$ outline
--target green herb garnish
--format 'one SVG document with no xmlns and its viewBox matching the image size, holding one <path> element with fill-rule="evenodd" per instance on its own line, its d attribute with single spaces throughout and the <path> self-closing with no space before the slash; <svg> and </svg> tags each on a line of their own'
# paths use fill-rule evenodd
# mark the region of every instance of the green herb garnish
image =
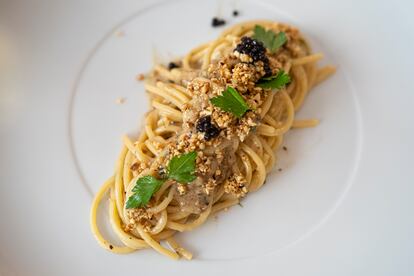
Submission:
<svg viewBox="0 0 414 276">
<path fill-rule="evenodd" d="M 141 177 L 137 180 L 136 184 L 132 190 L 133 194 L 129 197 L 126 203 L 126 209 L 134 208 L 138 208 L 147 205 L 153 194 L 158 191 L 167 179 L 172 179 L 178 182 L 183 183 L 188 183 L 193 181 L 197 177 L 194 175 L 195 171 L 195 166 L 197 154 L 195 151 L 188 153 L 173 157 L 170 161 L 167 169 L 168 173 L 166 178 L 160 180 L 150 175 Z"/>
<path fill-rule="evenodd" d="M 168 178 L 173 179 L 181 183 L 188 183 L 193 181 L 197 177 L 194 175 L 195 169 L 195 162 L 197 155 L 195 151 L 189 153 L 178 156 L 173 157 L 169 163 L 167 168 L 168 174 Z"/>
<path fill-rule="evenodd" d="M 266 48 L 267 48 L 273 53 L 284 44 L 287 40 L 286 34 L 284 32 L 280 32 L 276 34 L 271 30 L 266 31 L 263 26 L 257 25 L 256 25 L 254 29 L 254 34 L 252 38 L 257 40 L 263 43 Z"/>
<path fill-rule="evenodd" d="M 291 80 L 289 75 L 287 74 L 282 70 L 281 70 L 275 75 L 270 77 L 262 78 L 261 78 L 257 84 L 259 87 L 267 89 L 279 89 L 290 82 Z"/>
<path fill-rule="evenodd" d="M 232 87 L 228 86 L 226 90 L 219 96 L 210 99 L 211 103 L 215 106 L 220 108 L 225 111 L 234 114 L 236 117 L 241 118 L 244 114 L 245 112 L 249 110 L 249 107 L 241 95 Z"/>
<path fill-rule="evenodd" d="M 152 176 L 145 176 L 138 179 L 135 186 L 132 191 L 134 193 L 128 199 L 126 203 L 126 209 L 141 207 L 147 204 L 154 193 L 161 187 L 165 180 L 159 180 Z"/>
</svg>

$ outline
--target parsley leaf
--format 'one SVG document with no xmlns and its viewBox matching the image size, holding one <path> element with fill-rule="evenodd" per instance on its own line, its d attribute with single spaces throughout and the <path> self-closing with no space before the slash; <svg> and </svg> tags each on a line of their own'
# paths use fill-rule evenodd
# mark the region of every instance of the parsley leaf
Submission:
<svg viewBox="0 0 414 276">
<path fill-rule="evenodd" d="M 241 118 L 244 114 L 245 112 L 249 110 L 249 107 L 241 95 L 232 87 L 228 86 L 226 90 L 219 96 L 210 99 L 210 102 L 214 105 L 220 108 L 225 111 L 229 112 L 235 115 L 236 117 Z"/>
<path fill-rule="evenodd" d="M 132 190 L 133 194 L 128 199 L 126 203 L 126 209 L 141 207 L 147 204 L 154 193 L 161 187 L 165 180 L 159 180 L 152 176 L 145 176 L 138 179 L 135 186 Z"/>
<path fill-rule="evenodd" d="M 129 209 L 134 208 L 138 208 L 146 205 L 149 201 L 154 193 L 158 191 L 159 189 L 164 183 L 167 180 L 165 179 L 160 180 L 152 176 L 148 175 L 142 177 L 137 180 L 136 184 L 132 190 L 133 194 L 129 197 L 126 203 L 126 208 Z M 195 170 L 197 153 L 194 151 L 189 153 L 173 157 L 169 163 L 167 168 L 168 172 L 168 179 L 173 179 L 181 183 L 187 183 L 191 182 L 197 178 L 194 174 Z"/>
<path fill-rule="evenodd" d="M 252 38 L 257 40 L 263 43 L 266 48 L 267 48 L 273 53 L 284 44 L 287 40 L 286 34 L 284 32 L 280 32 L 276 34 L 271 30 L 266 31 L 263 26 L 257 25 L 256 25 L 254 29 L 254 34 Z"/>
<path fill-rule="evenodd" d="M 289 75 L 287 74 L 282 70 L 281 70 L 275 75 L 270 77 L 262 78 L 261 78 L 257 84 L 257 86 L 258 86 L 265 89 L 279 89 L 290 82 L 291 80 Z"/>
<path fill-rule="evenodd" d="M 174 179 L 178 182 L 183 183 L 187 183 L 191 182 L 197 178 L 194 174 L 195 170 L 195 164 L 197 153 L 194 151 L 189 153 L 178 156 L 173 157 L 169 163 L 167 168 L 168 174 L 168 178 Z"/>
</svg>

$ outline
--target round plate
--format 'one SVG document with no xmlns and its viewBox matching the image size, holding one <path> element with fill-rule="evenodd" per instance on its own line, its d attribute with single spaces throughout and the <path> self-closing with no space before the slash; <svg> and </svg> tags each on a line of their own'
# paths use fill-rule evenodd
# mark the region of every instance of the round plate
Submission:
<svg viewBox="0 0 414 276">
<path fill-rule="evenodd" d="M 410 13 L 414 4 L 364 1 L 240 0 L 208 1 L 194 0 L 154 1 L 150 0 L 100 1 L 14 1 L 0 2 L 0 215 L 2 222 L 0 229 L 0 275 L 119 275 L 152 274 L 209 275 L 213 274 L 262 275 L 414 275 L 412 262 L 414 222 L 412 218 L 414 187 L 411 174 L 414 133 L 414 95 L 412 51 L 414 44 L 414 21 Z M 184 54 L 199 44 L 215 38 L 225 28 L 211 28 L 210 23 L 213 16 L 225 18 L 228 26 L 251 19 L 270 19 L 294 24 L 309 38 L 314 50 L 326 54 L 322 64 L 332 64 L 338 67 L 337 73 L 312 91 L 297 118 L 318 118 L 322 123 L 315 128 L 292 130 L 283 140 L 287 150 L 278 152 L 278 163 L 262 188 L 242 201 L 243 207 L 235 206 L 192 232 L 179 234 L 178 241 L 195 253 L 193 261 L 170 261 L 152 250 L 143 250 L 127 255 L 114 255 L 99 247 L 89 229 L 89 213 L 92 196 L 105 179 L 112 174 L 121 143 L 121 134 L 137 135 L 148 104 L 142 84 L 134 77 L 151 69 L 154 53 L 160 62 L 167 62 Z M 106 235 L 113 235 L 107 224 L 101 223 Z M 240 12 L 238 18 L 231 15 L 234 8 Z M 122 105 L 116 103 L 119 98 L 126 100 Z M 105 221 L 106 213 L 102 213 L 101 222 Z"/>
<path fill-rule="evenodd" d="M 313 90 L 297 118 L 318 118 L 322 123 L 314 129 L 294 130 L 285 137 L 286 150 L 278 152 L 278 162 L 262 190 L 250 195 L 242 201 L 242 207 L 234 208 L 191 233 L 183 233 L 179 235 L 180 242 L 195 253 L 195 258 L 210 260 L 235 259 L 258 256 L 285 248 L 309 234 L 331 214 L 351 183 L 357 167 L 361 143 L 361 123 L 355 91 L 344 70 L 316 35 L 310 37 L 314 51 L 326 53 L 324 63 L 335 64 L 339 71 L 330 79 Z M 165 64 L 172 58 L 180 56 L 194 47 L 217 36 L 224 28 L 213 29 L 210 24 L 211 16 L 215 14 L 215 8 L 209 1 L 193 6 L 192 2 L 183 0 L 156 5 L 136 14 L 111 30 L 88 57 L 75 85 L 73 102 L 70 115 L 71 133 L 74 158 L 88 191 L 96 192 L 106 178 L 113 173 L 113 166 L 120 147 L 120 138 L 123 133 L 130 133 L 134 137 L 140 129 L 144 114 L 150 109 L 143 85 L 136 80 L 135 76 L 149 71 L 153 64 L 154 57 Z M 253 19 L 259 14 L 264 18 L 273 19 L 294 24 L 301 29 L 300 22 L 273 8 L 254 2 L 244 1 L 237 4 L 242 14 L 236 18 L 229 17 L 228 25 Z M 192 11 L 184 18 L 174 20 L 174 28 L 177 32 L 165 30 L 171 19 L 168 15 L 192 6 Z M 231 16 L 232 7 L 229 2 L 221 2 L 221 14 Z M 258 236 L 254 241 L 244 242 L 249 233 L 254 233 Z M 158 18 L 156 24 L 145 24 L 153 18 Z M 258 214 L 265 219 L 263 223 L 256 222 Z M 123 104 L 117 103 L 117 99 L 125 100 Z M 341 148 L 341 154 L 332 150 Z M 204 239 L 210 236 L 216 237 L 212 239 Z"/>
</svg>

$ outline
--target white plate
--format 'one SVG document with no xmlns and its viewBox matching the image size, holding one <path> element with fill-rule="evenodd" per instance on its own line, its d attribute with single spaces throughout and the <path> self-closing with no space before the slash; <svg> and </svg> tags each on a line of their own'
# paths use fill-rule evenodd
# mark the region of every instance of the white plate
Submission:
<svg viewBox="0 0 414 276">
<path fill-rule="evenodd" d="M 411 213 L 414 205 L 411 201 L 413 178 L 409 173 L 413 152 L 414 124 L 412 72 L 413 20 L 408 18 L 411 4 L 387 7 L 387 3 L 354 2 L 328 3 L 321 1 L 199 1 L 181 0 L 152 3 L 148 1 L 131 1 L 121 4 L 111 1 L 102 5 L 99 1 L 55 3 L 40 0 L 36 4 L 17 1 L 0 4 L 0 82 L 1 86 L 0 205 L 0 275 L 99 275 L 153 273 L 173 273 L 207 275 L 227 272 L 242 275 L 257 273 L 292 275 L 410 275 L 414 272 L 411 262 L 414 247 L 411 235 L 414 229 Z M 338 73 L 312 92 L 298 116 L 304 118 L 321 118 L 321 125 L 314 129 L 294 130 L 286 138 L 287 152 L 280 152 L 278 166 L 284 171 L 272 173 L 261 190 L 248 196 L 241 207 L 235 207 L 195 231 L 179 235 L 179 241 L 195 253 L 195 261 L 172 262 L 149 250 L 121 256 L 111 254 L 98 247 L 89 231 L 88 216 L 91 199 L 104 179 L 110 175 L 121 144 L 120 137 L 122 133 L 137 134 L 143 113 L 149 108 L 141 85 L 134 76 L 150 70 L 154 50 L 164 63 L 183 54 L 196 45 L 215 38 L 223 28 L 211 29 L 210 19 L 217 15 L 226 18 L 228 25 L 251 19 L 272 19 L 297 25 L 310 40 L 315 50 L 326 54 L 324 62 L 338 66 Z M 121 97 L 127 99 L 121 106 L 114 102 Z M 238 17 L 231 16 L 233 9 L 241 11 Z"/>
</svg>

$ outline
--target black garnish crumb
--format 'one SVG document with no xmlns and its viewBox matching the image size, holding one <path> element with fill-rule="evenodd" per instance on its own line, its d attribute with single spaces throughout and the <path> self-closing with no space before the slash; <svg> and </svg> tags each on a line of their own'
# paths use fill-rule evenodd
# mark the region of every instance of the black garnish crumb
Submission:
<svg viewBox="0 0 414 276">
<path fill-rule="evenodd" d="M 270 67 L 268 59 L 267 61 L 263 61 L 264 65 L 264 69 L 265 73 L 264 77 L 268 77 L 272 75 L 273 73 Z"/>
<path fill-rule="evenodd" d="M 256 40 L 249 37 L 242 37 L 240 43 L 236 46 L 235 51 L 237 51 L 240 53 L 246 54 L 250 56 L 255 62 L 258 61 L 262 61 L 262 60 L 267 58 L 265 54 L 266 54 L 266 49 L 263 44 L 262 42 Z"/>
<path fill-rule="evenodd" d="M 239 15 L 239 14 L 238 10 L 234 10 L 232 14 L 234 15 L 232 16 L 236 16 L 235 17 Z"/>
<path fill-rule="evenodd" d="M 279 168 L 278 171 L 281 172 L 282 170 L 282 168 Z"/>
<path fill-rule="evenodd" d="M 197 122 L 196 127 L 197 131 L 202 132 L 204 132 L 204 138 L 206 141 L 210 140 L 215 137 L 219 135 L 220 131 L 220 129 L 215 126 L 215 125 L 211 123 L 211 116 L 203 116 L 205 117 L 201 117 Z"/>
<path fill-rule="evenodd" d="M 266 55 L 266 49 L 263 44 L 262 42 L 256 40 L 249 37 L 242 37 L 240 42 L 236 47 L 234 50 L 240 53 L 248 55 L 252 58 L 254 62 L 261 61 L 263 62 L 264 66 L 265 73 L 265 77 L 270 76 L 272 75 L 272 71 L 269 64 L 269 60 L 267 56 Z"/>
<path fill-rule="evenodd" d="M 284 151 L 287 151 L 287 147 L 285 146 L 282 147 Z"/>
<path fill-rule="evenodd" d="M 217 18 L 219 17 L 214 17 L 212 20 L 212 27 L 218 27 L 226 24 L 226 21 L 223 19 Z"/>
<path fill-rule="evenodd" d="M 196 128 L 199 132 L 205 132 L 208 127 L 210 127 L 211 123 L 211 116 L 204 116 L 199 119 L 197 123 Z"/>
<path fill-rule="evenodd" d="M 178 68 L 181 67 L 177 64 L 173 62 L 170 62 L 168 65 L 168 69 L 171 70 L 175 68 Z"/>
<path fill-rule="evenodd" d="M 111 245 L 109 245 L 110 250 L 114 249 L 113 248 L 113 246 Z"/>
<path fill-rule="evenodd" d="M 158 169 L 158 174 L 161 178 L 162 177 L 166 176 L 167 173 L 165 168 L 163 166 L 159 166 Z"/>
</svg>

